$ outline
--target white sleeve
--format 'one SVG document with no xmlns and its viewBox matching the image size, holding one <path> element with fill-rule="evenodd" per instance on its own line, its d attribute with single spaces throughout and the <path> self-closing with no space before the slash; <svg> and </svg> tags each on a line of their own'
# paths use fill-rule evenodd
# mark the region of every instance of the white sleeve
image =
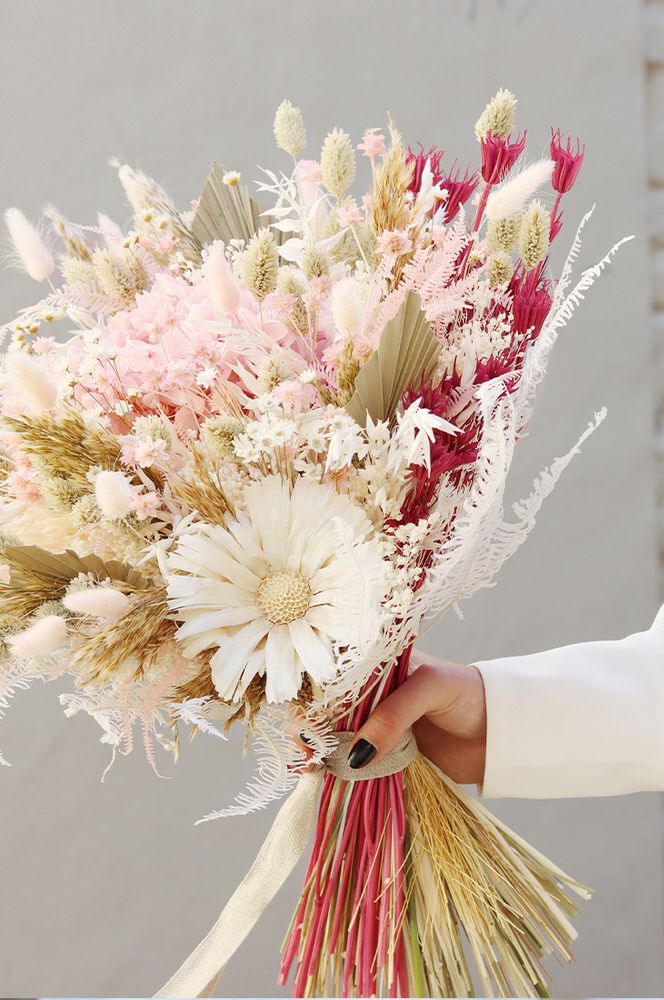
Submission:
<svg viewBox="0 0 664 1000">
<path fill-rule="evenodd" d="M 617 641 L 585 642 L 534 654 L 477 662 L 486 691 L 487 721 L 487 743 L 485 777 L 481 792 L 484 797 L 554 798 L 614 795 L 651 790 L 664 790 L 664 605 L 650 629 Z"/>
</svg>

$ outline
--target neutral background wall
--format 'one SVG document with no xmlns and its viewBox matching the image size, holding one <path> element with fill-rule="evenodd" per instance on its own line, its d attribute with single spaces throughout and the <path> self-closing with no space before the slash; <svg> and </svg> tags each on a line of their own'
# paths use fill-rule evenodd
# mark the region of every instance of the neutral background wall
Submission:
<svg viewBox="0 0 664 1000">
<path fill-rule="evenodd" d="M 270 137 L 273 109 L 285 95 L 303 107 L 314 157 L 325 131 L 339 123 L 359 141 L 363 128 L 383 123 L 389 109 L 410 142 L 440 143 L 452 157 L 477 158 L 472 123 L 500 84 L 519 94 L 519 125 L 528 126 L 531 157 L 544 152 L 551 123 L 582 137 L 589 150 L 580 180 L 565 206 L 567 244 L 577 216 L 598 201 L 582 262 L 593 263 L 621 234 L 637 233 L 558 343 L 529 438 L 523 443 L 514 469 L 513 497 L 524 494 L 534 472 L 568 447 L 601 404 L 610 415 L 548 501 L 530 541 L 503 571 L 499 585 L 468 603 L 464 622 L 447 621 L 426 639 L 429 649 L 466 661 L 597 637 L 617 637 L 647 626 L 657 606 L 648 226 L 646 221 L 644 76 L 640 4 L 633 0 L 503 0 L 333 3 L 201 0 L 182 2 L 4 0 L 0 7 L 0 202 L 35 214 L 47 199 L 77 221 L 92 222 L 99 208 L 123 221 L 127 214 L 107 157 L 116 154 L 156 175 L 183 206 L 198 194 L 213 156 L 251 178 L 256 164 L 281 164 Z M 62 718 L 55 689 L 38 687 L 19 698 L 0 730 L 0 742 L 16 766 L 0 771 L 0 996 L 150 996 L 202 935 L 256 852 L 272 815 L 192 827 L 195 818 L 230 800 L 251 770 L 239 751 L 200 736 L 187 748 L 170 781 L 154 777 L 139 749 L 98 783 L 108 757 L 91 720 Z M 556 971 L 556 996 L 652 996 L 664 994 L 662 841 L 664 822 L 660 795 L 580 802 L 497 803 L 497 812 L 597 892 L 580 919 L 576 965 Z M 274 996 L 278 948 L 299 888 L 293 878 L 227 971 L 221 987 L 227 996 Z M 0 276 L 0 310 L 4 318 L 35 297 L 35 287 L 14 272 Z"/>
</svg>

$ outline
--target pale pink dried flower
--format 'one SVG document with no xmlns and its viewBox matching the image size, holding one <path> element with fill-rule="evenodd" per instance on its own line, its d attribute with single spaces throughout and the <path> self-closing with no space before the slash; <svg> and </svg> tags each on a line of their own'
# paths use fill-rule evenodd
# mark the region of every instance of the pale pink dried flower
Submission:
<svg viewBox="0 0 664 1000">
<path fill-rule="evenodd" d="M 297 164 L 296 171 L 296 175 L 301 182 L 308 182 L 319 185 L 322 181 L 322 173 L 319 161 L 315 160 L 300 160 Z"/>
<path fill-rule="evenodd" d="M 364 155 L 373 160 L 379 157 L 385 156 L 387 149 L 384 135 L 376 130 L 369 130 L 364 133 L 362 142 L 357 147 Z"/>
<path fill-rule="evenodd" d="M 203 267 L 203 271 L 210 297 L 218 313 L 224 315 L 234 312 L 240 302 L 240 290 L 231 268 L 225 256 L 223 244 L 219 241 L 215 241 L 210 247 Z"/>
<path fill-rule="evenodd" d="M 133 490 L 127 477 L 122 472 L 102 471 L 95 478 L 95 496 L 97 504 L 103 516 L 111 520 L 116 520 L 126 517 L 132 507 Z"/>
<path fill-rule="evenodd" d="M 391 258 L 395 258 L 410 252 L 413 246 L 412 240 L 404 230 L 386 230 L 381 233 L 376 242 L 375 251 L 380 256 Z"/>
<path fill-rule="evenodd" d="M 120 591 L 110 586 L 95 586 L 82 590 L 74 591 L 63 598 L 63 604 L 66 609 L 72 612 L 110 621 L 120 619 L 130 608 L 130 599 Z"/>
<path fill-rule="evenodd" d="M 345 227 L 355 225 L 361 221 L 362 213 L 360 208 L 355 201 L 351 201 L 347 206 L 340 206 L 337 210 L 337 216 L 340 226 Z"/>
<path fill-rule="evenodd" d="M 8 644 L 14 656 L 21 659 L 49 655 L 55 652 L 65 641 L 67 628 L 65 618 L 55 615 L 49 615 L 37 621 L 26 629 L 9 639 Z"/>
</svg>

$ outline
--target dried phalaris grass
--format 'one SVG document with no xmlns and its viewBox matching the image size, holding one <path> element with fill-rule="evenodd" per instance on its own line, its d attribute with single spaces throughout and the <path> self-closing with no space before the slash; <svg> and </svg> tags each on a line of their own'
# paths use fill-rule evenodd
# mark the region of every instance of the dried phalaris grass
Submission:
<svg viewBox="0 0 664 1000">
<path fill-rule="evenodd" d="M 192 478 L 188 481 L 180 480 L 174 484 L 173 491 L 176 498 L 198 513 L 207 523 L 224 525 L 226 513 L 232 512 L 232 506 L 221 485 L 221 478 L 216 474 L 208 458 L 204 456 L 200 448 L 193 446 L 192 451 L 194 470 Z"/>
<path fill-rule="evenodd" d="M 404 229 L 408 224 L 410 213 L 408 190 L 412 179 L 413 167 L 407 162 L 406 155 L 401 136 L 392 125 L 391 129 L 392 144 L 383 163 L 376 176 L 371 196 L 371 219 L 374 232 L 378 235 L 385 231 Z"/>
<path fill-rule="evenodd" d="M 36 461 L 37 466 L 49 475 L 69 478 L 74 486 L 86 492 L 91 489 L 87 475 L 91 468 L 99 466 L 108 470 L 116 465 L 120 456 L 120 445 L 116 436 L 102 428 L 88 427 L 79 412 L 73 409 L 68 409 L 60 414 L 41 414 L 33 416 L 3 417 L 2 422 L 6 428 L 19 436 L 22 451 Z"/>
<path fill-rule="evenodd" d="M 579 910 L 569 890 L 587 898 L 589 892 L 529 846 L 421 755 L 405 771 L 406 806 L 412 839 L 413 902 L 417 912 L 417 924 L 431 995 L 474 996 L 480 990 L 487 996 L 547 997 L 547 975 L 541 964 L 544 955 L 556 953 L 569 960 L 571 943 L 577 935 L 568 918 Z M 476 966 L 479 983 L 475 983 L 466 955 L 469 947 Z"/>
<path fill-rule="evenodd" d="M 135 661 L 136 672 L 140 675 L 149 665 L 152 659 L 163 645 L 173 638 L 177 625 L 170 619 L 165 588 L 158 587 L 141 592 L 129 611 L 116 621 L 108 625 L 95 635 L 81 643 L 73 653 L 76 666 L 87 672 L 83 683 L 106 683 L 127 661 Z"/>
<path fill-rule="evenodd" d="M 91 245 L 80 227 L 75 226 L 67 219 L 53 206 L 49 206 L 44 213 L 49 219 L 55 231 L 63 242 L 69 257 L 82 261 L 91 261 Z"/>
<path fill-rule="evenodd" d="M 177 687 L 174 694 L 173 700 L 177 702 L 195 699 L 206 698 L 219 700 L 212 678 L 210 665 L 207 662 L 195 676 Z"/>
</svg>

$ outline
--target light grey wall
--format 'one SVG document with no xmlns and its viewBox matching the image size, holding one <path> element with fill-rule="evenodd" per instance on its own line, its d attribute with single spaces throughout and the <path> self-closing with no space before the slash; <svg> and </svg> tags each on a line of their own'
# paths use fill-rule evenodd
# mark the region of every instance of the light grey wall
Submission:
<svg viewBox="0 0 664 1000">
<path fill-rule="evenodd" d="M 532 156 L 544 151 L 550 123 L 583 136 L 589 150 L 581 179 L 566 203 L 566 242 L 575 220 L 595 199 L 599 204 L 582 259 L 590 264 L 626 231 L 638 234 L 562 336 L 532 427 L 514 468 L 513 496 L 526 492 L 532 474 L 569 446 L 600 404 L 609 406 L 609 418 L 565 475 L 528 543 L 503 572 L 499 585 L 468 604 L 464 622 L 448 621 L 426 640 L 429 649 L 466 661 L 597 637 L 616 637 L 647 626 L 656 608 L 650 359 L 643 151 L 644 139 L 639 4 L 634 0 L 526 0 L 464 4 L 435 0 L 314 3 L 310 0 L 182 3 L 6 0 L 0 6 L 0 136 L 0 201 L 34 213 L 48 199 L 78 221 L 93 221 L 97 209 L 123 217 L 121 197 L 107 158 L 114 153 L 155 174 L 183 205 L 198 194 L 213 156 L 253 177 L 253 165 L 279 163 L 271 142 L 271 113 L 284 95 L 303 106 L 313 150 L 330 126 L 344 125 L 358 140 L 364 127 L 382 124 L 389 109 L 410 141 L 437 142 L 459 157 L 476 156 L 472 125 L 487 98 L 502 84 L 516 90 Z M 20 696 L 0 731 L 0 742 L 16 766 L 0 771 L 0 995 L 151 995 L 202 935 L 249 864 L 271 821 L 271 814 L 192 829 L 193 820 L 231 798 L 249 772 L 238 751 L 200 736 L 187 748 L 170 781 L 154 778 L 140 752 L 118 764 L 102 787 L 98 779 L 108 758 L 91 720 L 62 718 L 54 689 L 40 687 Z M 664 993 L 661 797 L 652 795 L 586 802 L 498 804 L 498 812 L 598 892 L 580 920 L 577 963 L 556 973 L 556 996 L 652 996 Z M 299 887 L 293 878 L 229 968 L 222 984 L 226 996 L 274 996 L 278 948 Z M 0 276 L 2 317 L 31 301 L 36 289 L 17 274 Z"/>
</svg>

